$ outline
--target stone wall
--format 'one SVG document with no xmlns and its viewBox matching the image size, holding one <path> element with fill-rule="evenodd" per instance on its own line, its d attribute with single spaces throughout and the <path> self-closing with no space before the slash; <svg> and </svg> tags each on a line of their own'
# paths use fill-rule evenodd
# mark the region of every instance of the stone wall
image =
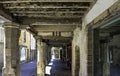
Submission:
<svg viewBox="0 0 120 76">
<path fill-rule="evenodd" d="M 88 63 L 87 68 L 88 72 L 88 76 L 94 76 L 94 72 L 93 74 L 94 70 L 93 64 L 94 65 L 93 57 L 94 59 L 93 54 L 93 31 L 90 27 L 88 30 Z"/>
<path fill-rule="evenodd" d="M 115 65 L 119 65 L 120 67 L 120 35 L 117 35 L 113 36 L 113 38 L 110 43 L 111 47 L 112 47 L 113 55 L 113 64 Z"/>
<path fill-rule="evenodd" d="M 0 28 L 0 70 L 2 68 L 3 64 L 3 57 L 4 45 L 4 29 L 2 28 Z"/>
<path fill-rule="evenodd" d="M 75 76 L 75 70 L 77 69 L 76 66 L 77 61 L 74 60 L 76 60 L 76 55 L 75 48 L 77 45 L 80 49 L 80 53 L 79 51 L 80 55 L 79 53 L 80 61 L 78 61 L 80 63 L 79 76 L 87 76 L 87 30 L 86 29 L 82 30 L 78 27 L 78 28 L 75 29 L 74 34 L 74 35 L 72 43 L 72 75 Z"/>
<path fill-rule="evenodd" d="M 3 64 L 3 56 L 4 44 L 2 43 L 0 43 L 0 70 L 2 68 Z"/>
<path fill-rule="evenodd" d="M 76 60 L 75 46 L 78 46 L 80 49 L 80 56 L 79 54 L 80 58 L 80 65 L 79 76 L 94 76 L 94 62 L 93 58 L 94 60 L 93 53 L 93 48 L 92 44 L 93 46 L 92 32 L 93 34 L 92 30 L 94 29 L 88 30 L 88 29 L 87 25 L 97 18 L 98 19 L 97 21 L 102 17 L 99 17 L 100 15 L 114 4 L 119 0 L 97 0 L 96 4 L 91 9 L 86 15 L 84 19 L 83 20 L 82 24 L 82 28 L 77 28 L 74 30 L 74 34 L 72 44 L 72 75 L 75 76 L 76 63 L 75 58 Z"/>
</svg>

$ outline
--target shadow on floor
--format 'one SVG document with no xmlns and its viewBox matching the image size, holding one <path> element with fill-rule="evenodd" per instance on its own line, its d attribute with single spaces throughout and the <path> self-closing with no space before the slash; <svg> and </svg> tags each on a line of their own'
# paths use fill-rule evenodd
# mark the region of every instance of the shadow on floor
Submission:
<svg viewBox="0 0 120 76">
<path fill-rule="evenodd" d="M 71 76 L 71 72 L 69 67 L 66 66 L 66 62 L 63 62 L 58 59 L 55 59 L 49 63 L 46 68 L 46 76 Z M 35 60 L 28 63 L 22 64 L 21 65 L 21 76 L 36 76 L 36 61 Z M 112 74 L 109 76 L 120 76 L 120 66 L 115 65 L 111 65 L 111 69 L 110 72 L 111 70 L 110 74 Z M 0 72 L 0 76 L 2 76 L 1 73 L 1 69 Z"/>
<path fill-rule="evenodd" d="M 21 67 L 21 76 L 36 76 L 36 60 L 32 61 L 28 63 L 22 64 Z"/>
<path fill-rule="evenodd" d="M 21 64 L 21 76 L 36 76 L 36 60 L 32 61 L 31 61 L 27 63 Z M 1 72 L 3 71 L 0 71 L 0 76 L 3 76 L 1 75 L 2 73 Z"/>
<path fill-rule="evenodd" d="M 0 76 L 2 76 L 1 70 L 0 72 Z"/>
<path fill-rule="evenodd" d="M 110 68 L 111 73 L 110 71 L 110 76 L 120 76 L 120 66 L 116 65 L 112 65 L 111 63 L 111 70 Z"/>
<path fill-rule="evenodd" d="M 71 71 L 69 67 L 67 67 L 66 62 L 62 62 L 61 60 L 57 59 L 52 59 L 54 60 L 50 62 L 46 67 L 46 76 L 71 76 Z"/>
</svg>

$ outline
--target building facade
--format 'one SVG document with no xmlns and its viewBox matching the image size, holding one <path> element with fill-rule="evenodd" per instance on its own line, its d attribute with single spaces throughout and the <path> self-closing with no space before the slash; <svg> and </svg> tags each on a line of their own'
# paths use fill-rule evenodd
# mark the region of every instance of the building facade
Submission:
<svg viewBox="0 0 120 76">
<path fill-rule="evenodd" d="M 30 33 L 25 30 L 21 30 L 21 32 L 19 40 L 19 50 L 18 50 L 20 53 L 20 61 L 22 62 L 26 62 L 32 60 L 34 60 L 36 57 L 36 42 L 34 38 Z M 4 28 L 0 27 L 0 68 L 4 67 L 3 66 L 4 56 L 5 40 L 5 33 L 3 32 L 5 32 Z"/>
<path fill-rule="evenodd" d="M 31 34 L 26 31 L 27 30 L 21 30 L 21 33 L 19 41 L 20 51 L 20 61 L 29 61 L 30 59 L 30 53 L 31 45 L 30 47 L 31 40 L 30 40 L 31 38 Z"/>
<path fill-rule="evenodd" d="M 24 62 L 28 61 L 33 60 L 35 59 L 35 55 L 33 54 L 36 54 L 36 43 L 34 37 L 32 36 L 33 35 L 28 32 L 29 31 L 23 30 L 21 30 L 21 33 L 19 41 L 20 51 L 20 61 L 26 61 Z"/>
</svg>

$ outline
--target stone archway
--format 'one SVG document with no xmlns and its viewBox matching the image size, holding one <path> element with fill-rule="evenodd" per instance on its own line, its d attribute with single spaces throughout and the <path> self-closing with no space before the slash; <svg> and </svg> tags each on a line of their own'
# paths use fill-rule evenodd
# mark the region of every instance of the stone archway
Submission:
<svg viewBox="0 0 120 76">
<path fill-rule="evenodd" d="M 79 76 L 80 63 L 80 48 L 77 46 L 75 46 L 75 76 Z"/>
</svg>

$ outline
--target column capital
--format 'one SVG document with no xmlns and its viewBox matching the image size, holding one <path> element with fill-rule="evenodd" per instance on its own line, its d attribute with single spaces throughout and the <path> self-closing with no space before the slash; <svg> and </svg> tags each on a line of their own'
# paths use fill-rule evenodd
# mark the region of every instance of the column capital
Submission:
<svg viewBox="0 0 120 76">
<path fill-rule="evenodd" d="M 3 26 L 5 28 L 18 28 L 19 30 L 19 24 L 18 24 L 14 22 L 5 22 Z"/>
</svg>

